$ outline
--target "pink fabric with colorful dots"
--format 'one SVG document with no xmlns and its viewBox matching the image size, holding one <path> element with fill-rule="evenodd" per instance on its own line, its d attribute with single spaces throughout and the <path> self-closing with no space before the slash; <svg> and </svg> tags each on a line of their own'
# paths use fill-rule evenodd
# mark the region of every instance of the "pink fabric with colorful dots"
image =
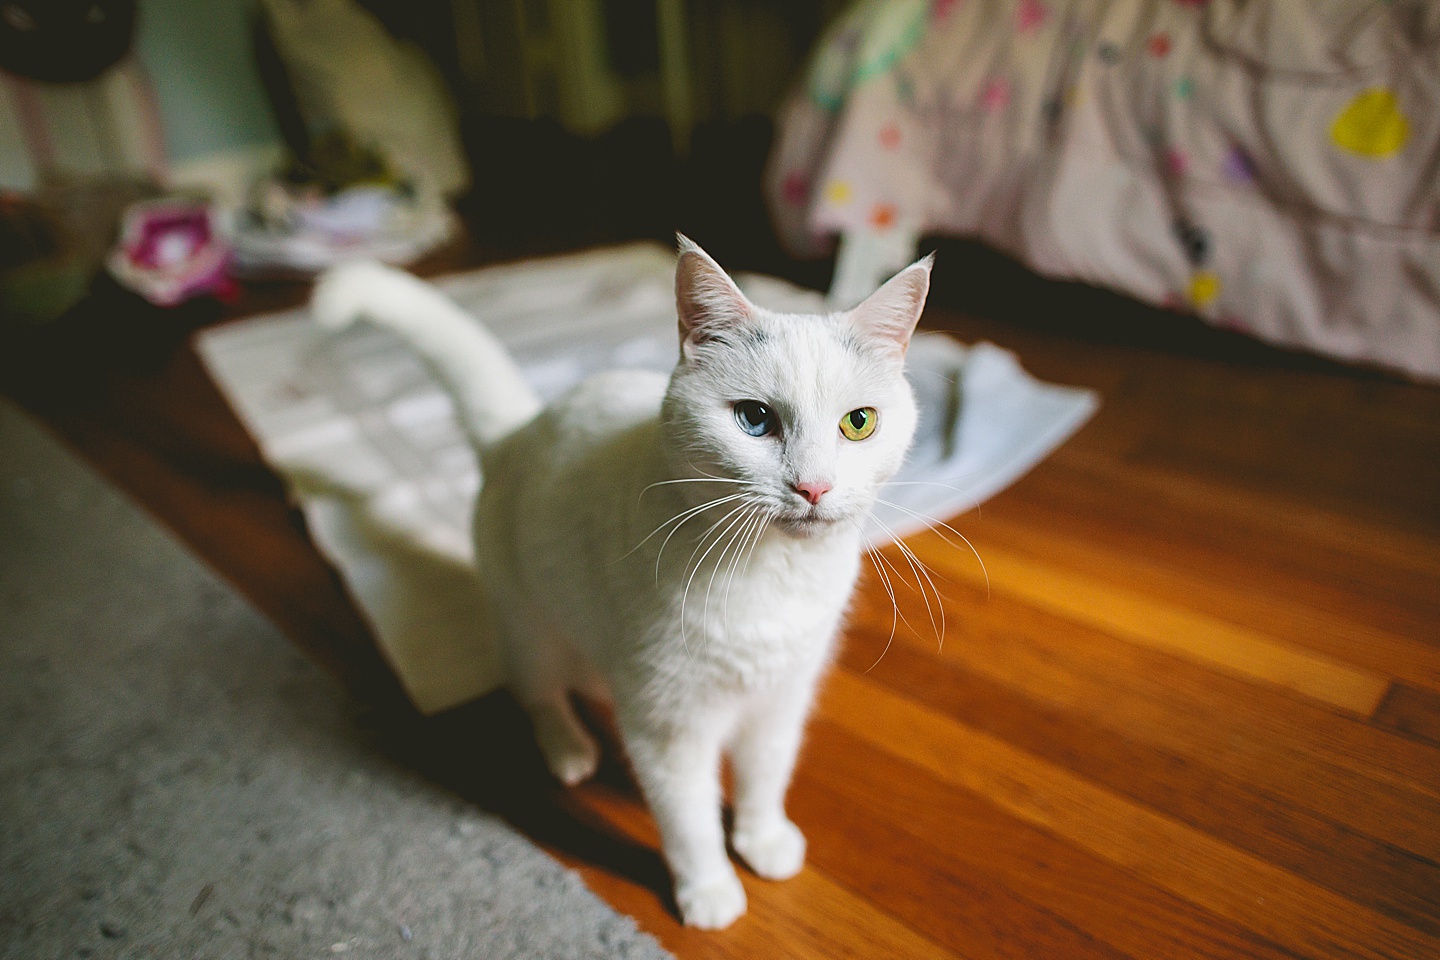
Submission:
<svg viewBox="0 0 1440 960">
<path fill-rule="evenodd" d="M 822 253 L 840 231 L 903 229 L 983 238 L 1046 273 L 1114 287 L 1155 304 L 1178 306 L 1267 340 L 1440 378 L 1440 3 L 1418 0 L 869 0 L 853 6 L 818 48 L 805 86 L 784 108 L 767 184 L 781 233 L 797 252 Z"/>
</svg>

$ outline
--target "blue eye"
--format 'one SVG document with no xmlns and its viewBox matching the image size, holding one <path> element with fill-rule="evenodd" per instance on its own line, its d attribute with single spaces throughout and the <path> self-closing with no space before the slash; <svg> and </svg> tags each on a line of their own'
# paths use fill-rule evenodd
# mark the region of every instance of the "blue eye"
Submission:
<svg viewBox="0 0 1440 960">
<path fill-rule="evenodd" d="M 760 402 L 753 400 L 745 400 L 734 404 L 735 416 L 738 424 L 743 431 L 752 436 L 759 437 L 774 433 L 778 426 L 778 418 L 772 409 Z"/>
</svg>

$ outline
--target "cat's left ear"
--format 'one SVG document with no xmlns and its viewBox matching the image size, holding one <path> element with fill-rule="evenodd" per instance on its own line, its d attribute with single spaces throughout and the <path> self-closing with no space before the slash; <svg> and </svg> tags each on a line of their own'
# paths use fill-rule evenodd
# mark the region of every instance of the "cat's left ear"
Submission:
<svg viewBox="0 0 1440 960">
<path fill-rule="evenodd" d="M 922 312 L 928 292 L 934 256 L 932 252 L 897 274 L 848 314 L 852 323 L 862 334 L 894 346 L 902 355 L 906 352 L 913 332 Z"/>
<path fill-rule="evenodd" d="M 676 271 L 676 295 L 682 355 L 687 356 L 692 348 L 709 340 L 723 339 L 725 332 L 752 320 L 754 316 L 754 307 L 720 266 L 700 247 L 682 234 L 677 234 L 679 253 Z"/>
</svg>

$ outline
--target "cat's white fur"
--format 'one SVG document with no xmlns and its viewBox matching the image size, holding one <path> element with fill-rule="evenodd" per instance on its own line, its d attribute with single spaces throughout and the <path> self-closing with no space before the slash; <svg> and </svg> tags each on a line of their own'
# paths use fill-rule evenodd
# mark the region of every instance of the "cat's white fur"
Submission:
<svg viewBox="0 0 1440 960">
<path fill-rule="evenodd" d="M 545 410 L 497 341 L 433 287 L 403 272 L 372 264 L 342 266 L 321 279 L 313 304 L 318 320 L 335 327 L 362 316 L 405 335 L 434 364 L 454 395 L 481 462 L 484 481 L 475 512 L 476 557 L 495 622 L 486 626 L 504 645 L 510 687 L 532 718 L 537 738 L 553 774 L 569 785 L 591 776 L 599 760 L 596 744 L 574 713 L 569 696 L 574 691 L 611 701 L 629 759 L 657 822 L 683 920 L 697 927 L 724 928 L 745 911 L 745 894 L 725 852 L 719 765 L 728 754 L 734 776 L 732 846 L 763 878 L 788 879 L 804 864 L 805 838 L 785 814 L 784 799 L 817 683 L 826 666 L 860 567 L 862 525 L 880 486 L 897 470 L 913 437 L 917 405 L 902 373 L 903 357 L 929 288 L 930 258 L 906 268 L 856 309 L 831 315 L 781 315 L 750 303 L 715 261 L 682 236 L 676 284 L 682 355 L 672 375 L 614 371 L 593 377 Z M 757 438 L 739 428 L 735 404 L 761 400 L 782 418 L 779 432 Z M 850 441 L 838 429 L 841 417 L 862 406 L 878 409 L 878 427 L 866 440 Z M 814 505 L 796 485 L 832 485 Z"/>
</svg>

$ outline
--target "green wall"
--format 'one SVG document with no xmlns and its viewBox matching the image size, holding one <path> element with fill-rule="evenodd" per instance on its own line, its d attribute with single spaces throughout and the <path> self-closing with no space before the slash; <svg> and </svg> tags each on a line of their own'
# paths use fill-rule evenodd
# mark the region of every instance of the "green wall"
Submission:
<svg viewBox="0 0 1440 960">
<path fill-rule="evenodd" d="M 254 0 L 140 0 L 137 49 L 155 85 L 171 164 L 177 166 L 202 158 L 278 144 L 280 139 L 254 62 L 251 19 Z M 48 124 L 62 166 L 73 170 L 94 172 L 104 169 L 105 160 L 100 154 L 81 90 L 59 87 L 44 96 Z M 0 89 L 0 187 L 29 189 L 35 177 L 11 98 Z M 135 123 L 133 118 L 121 118 L 120 123 Z"/>
<path fill-rule="evenodd" d="M 279 138 L 254 62 L 251 32 L 253 0 L 141 0 L 137 46 L 157 88 L 170 158 L 175 163 L 218 152 L 277 142 Z"/>
</svg>

